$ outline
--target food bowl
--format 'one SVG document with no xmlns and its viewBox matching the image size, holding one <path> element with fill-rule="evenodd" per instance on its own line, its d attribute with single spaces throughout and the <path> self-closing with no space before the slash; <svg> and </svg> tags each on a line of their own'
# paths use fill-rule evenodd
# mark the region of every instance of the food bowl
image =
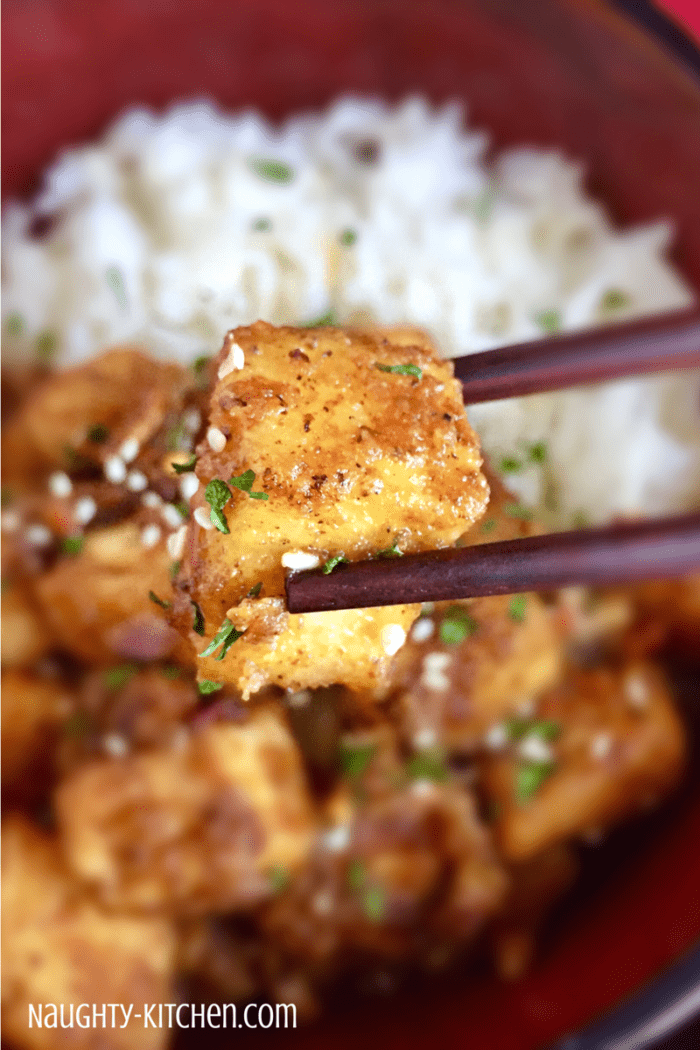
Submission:
<svg viewBox="0 0 700 1050">
<path fill-rule="evenodd" d="M 40 170 L 62 145 L 88 140 L 124 107 L 141 102 L 161 107 L 173 100 L 208 94 L 232 110 L 255 105 L 272 118 L 327 103 L 341 93 L 378 94 L 394 101 L 418 90 L 436 102 L 454 98 L 466 100 L 471 124 L 491 130 L 496 147 L 523 142 L 559 146 L 590 165 L 589 188 L 625 223 L 670 215 L 678 226 L 675 260 L 700 293 L 700 85 L 669 49 L 624 15 L 594 0 L 479 0 L 344 0 L 323 4 L 314 0 L 180 3 L 60 0 L 28 4 L 9 0 L 5 9 L 3 193 L 29 192 Z M 495 1050 L 535 1050 L 577 1029 L 644 986 L 647 1012 L 659 1020 L 628 1046 L 645 1046 L 688 1016 L 680 1009 L 663 1021 L 678 985 L 651 985 L 658 973 L 692 949 L 700 936 L 700 852 L 700 781 L 691 774 L 678 796 L 658 814 L 619 833 L 591 860 L 582 886 L 554 918 L 539 961 L 527 978 L 509 986 L 474 971 L 427 982 L 401 996 L 342 1004 L 316 1025 L 294 1032 L 238 1033 L 227 1040 L 311 1047 L 462 1045 Z M 684 961 L 683 991 L 700 981 L 698 955 Z M 686 693 L 698 701 L 698 677 L 685 676 Z M 212 1045 L 229 1045 L 223 1033 L 208 1033 Z M 640 1022 L 634 1012 L 622 1020 L 628 1031 Z"/>
</svg>

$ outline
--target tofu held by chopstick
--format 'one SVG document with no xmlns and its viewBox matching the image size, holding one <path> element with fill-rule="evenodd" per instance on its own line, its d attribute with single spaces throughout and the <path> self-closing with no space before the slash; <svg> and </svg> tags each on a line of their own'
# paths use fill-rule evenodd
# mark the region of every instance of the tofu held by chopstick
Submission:
<svg viewBox="0 0 700 1050">
<path fill-rule="evenodd" d="M 228 333 L 215 368 L 207 434 L 197 449 L 196 472 L 200 482 L 177 584 L 176 620 L 197 649 L 200 682 L 235 685 L 246 698 L 270 684 L 297 691 L 337 683 L 381 697 L 387 689 L 390 666 L 420 608 L 417 604 L 306 615 L 289 615 L 285 607 L 284 580 L 291 570 L 449 547 L 483 515 L 489 496 L 477 437 L 468 422 L 451 363 L 442 360 L 419 332 L 279 328 L 260 322 Z"/>
</svg>

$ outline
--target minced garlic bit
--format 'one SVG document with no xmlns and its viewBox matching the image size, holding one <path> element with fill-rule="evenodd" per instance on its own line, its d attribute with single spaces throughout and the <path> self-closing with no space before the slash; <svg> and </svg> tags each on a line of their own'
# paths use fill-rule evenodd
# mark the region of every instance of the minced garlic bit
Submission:
<svg viewBox="0 0 700 1050">
<path fill-rule="evenodd" d="M 141 543 L 147 548 L 151 548 L 157 545 L 161 538 L 162 532 L 161 527 L 155 524 L 151 524 L 146 526 L 145 526 L 141 533 Z"/>
<path fill-rule="evenodd" d="M 140 492 L 146 489 L 148 484 L 148 480 L 145 474 L 137 470 L 133 470 L 128 473 L 126 480 L 126 486 L 129 491 L 136 492 Z"/>
<path fill-rule="evenodd" d="M 382 648 L 389 657 L 395 655 L 404 644 L 406 640 L 406 633 L 402 626 L 398 624 L 388 624 L 382 628 L 381 635 Z"/>
<path fill-rule="evenodd" d="M 435 626 L 434 621 L 428 617 L 422 617 L 414 624 L 411 634 L 412 640 L 416 642 L 422 642 L 427 640 L 434 634 Z"/>
<path fill-rule="evenodd" d="M 302 571 L 317 568 L 320 564 L 320 558 L 316 555 L 307 552 L 299 551 L 294 552 L 288 552 L 282 555 L 281 560 L 282 566 L 293 571 Z"/>
<path fill-rule="evenodd" d="M 193 515 L 194 520 L 203 528 L 208 531 L 212 530 L 214 526 L 210 519 L 209 515 L 206 508 L 200 506 L 195 509 Z"/>
<path fill-rule="evenodd" d="M 141 498 L 143 505 L 151 509 L 157 509 L 162 505 L 163 501 L 160 495 L 155 492 L 150 491 L 145 493 Z"/>
<path fill-rule="evenodd" d="M 170 535 L 167 540 L 167 549 L 170 556 L 174 559 L 179 559 L 183 554 L 187 530 L 187 526 L 183 524 L 178 529 L 178 530 Z"/>
<path fill-rule="evenodd" d="M 540 736 L 536 734 L 528 734 L 522 740 L 519 745 L 518 750 L 519 756 L 526 761 L 536 763 L 552 763 L 555 757 L 552 749 L 548 743 Z"/>
<path fill-rule="evenodd" d="M 199 480 L 194 473 L 187 473 L 180 479 L 180 489 L 183 499 L 188 500 L 189 501 L 195 494 L 199 487 Z"/>
<path fill-rule="evenodd" d="M 218 372 L 219 381 L 232 372 L 243 368 L 245 364 L 245 357 L 242 349 L 236 342 L 231 342 L 227 356 L 219 367 Z"/>
<path fill-rule="evenodd" d="M 484 743 L 487 748 L 492 751 L 497 751 L 503 749 L 507 744 L 509 740 L 509 734 L 506 725 L 502 723 L 497 723 L 490 727 L 484 738 Z"/>
<path fill-rule="evenodd" d="M 166 502 L 161 509 L 161 515 L 167 525 L 174 529 L 179 528 L 182 522 L 182 516 L 177 508 L 172 504 Z"/>
<path fill-rule="evenodd" d="M 594 760 L 601 761 L 605 759 L 610 753 L 614 743 L 612 735 L 606 732 L 601 732 L 592 739 L 590 750 L 591 756 Z"/>
<path fill-rule="evenodd" d="M 629 706 L 636 710 L 643 710 L 648 706 L 649 700 L 649 687 L 643 676 L 640 672 L 636 671 L 628 673 L 624 681 L 624 693 Z"/>
<path fill-rule="evenodd" d="M 118 456 L 112 456 L 107 459 L 104 464 L 104 474 L 107 480 L 115 484 L 120 484 L 125 481 L 127 474 L 126 466 L 122 458 Z"/>
<path fill-rule="evenodd" d="M 430 689 L 436 691 L 444 691 L 449 687 L 450 683 L 449 679 L 445 673 L 452 660 L 450 654 L 439 652 L 431 652 L 424 657 L 422 667 L 421 680 L 421 684 Z"/>
<path fill-rule="evenodd" d="M 124 441 L 119 450 L 118 454 L 125 463 L 130 463 L 138 456 L 140 449 L 139 441 L 135 437 L 131 437 Z"/>
<path fill-rule="evenodd" d="M 76 503 L 74 509 L 74 516 L 76 521 L 82 524 L 87 524 L 93 519 L 97 511 L 97 505 L 94 499 L 88 495 L 80 498 Z"/>
<path fill-rule="evenodd" d="M 210 427 L 207 432 L 207 441 L 210 447 L 214 452 L 219 453 L 223 451 L 226 444 L 226 437 L 220 429 L 216 427 Z"/>
<path fill-rule="evenodd" d="M 28 543 L 33 546 L 42 547 L 48 546 L 51 542 L 53 537 L 51 532 L 44 524 L 33 524 L 26 529 L 25 536 Z"/>
<path fill-rule="evenodd" d="M 49 477 L 48 484 L 49 490 L 52 495 L 57 498 L 65 498 L 71 494 L 72 490 L 72 482 L 67 474 L 59 471 L 54 473 Z"/>
</svg>

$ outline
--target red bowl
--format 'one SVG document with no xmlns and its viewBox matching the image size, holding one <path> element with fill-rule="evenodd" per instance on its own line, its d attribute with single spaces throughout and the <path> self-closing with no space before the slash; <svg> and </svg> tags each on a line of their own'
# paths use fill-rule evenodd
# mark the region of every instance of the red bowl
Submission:
<svg viewBox="0 0 700 1050">
<path fill-rule="evenodd" d="M 32 0 L 6 0 L 4 14 L 3 193 L 24 192 L 60 146 L 94 136 L 124 106 L 145 102 L 159 107 L 176 98 L 208 94 L 230 107 L 256 106 L 272 117 L 325 104 L 342 92 L 376 93 L 393 100 L 418 90 L 436 101 L 457 97 L 468 102 L 471 123 L 492 130 L 496 146 L 525 142 L 562 146 L 590 164 L 589 186 L 623 222 L 671 215 L 678 224 L 676 262 L 700 291 L 700 83 L 676 61 L 666 46 L 597 0 L 339 0 L 180 0 Z M 523 981 L 505 987 L 489 977 L 462 974 L 422 988 L 419 994 L 352 1006 L 308 1029 L 284 1033 L 238 1032 L 228 1038 L 238 1046 L 270 1039 L 305 1048 L 464 1046 L 492 1050 L 532 1050 L 583 1024 L 647 982 L 700 938 L 700 788 L 692 785 L 653 823 L 623 834 L 572 907 L 565 908 L 535 970 Z"/>
</svg>

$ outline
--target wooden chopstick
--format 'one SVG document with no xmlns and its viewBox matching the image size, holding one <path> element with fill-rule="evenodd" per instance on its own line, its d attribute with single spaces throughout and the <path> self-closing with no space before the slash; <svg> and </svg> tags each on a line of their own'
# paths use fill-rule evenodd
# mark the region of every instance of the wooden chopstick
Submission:
<svg viewBox="0 0 700 1050">
<path fill-rule="evenodd" d="M 591 329 L 464 356 L 455 359 L 455 375 L 462 381 L 465 405 L 560 389 L 576 385 L 671 370 L 700 367 L 700 312 L 689 310 L 650 318 L 643 321 Z"/>
<path fill-rule="evenodd" d="M 422 553 L 389 560 L 377 560 L 341 565 L 325 576 L 321 569 L 290 574 L 286 580 L 287 605 L 292 614 L 429 601 L 455 600 L 470 597 L 528 591 L 552 590 L 569 585 L 611 585 L 679 575 L 700 570 L 700 513 L 679 517 L 630 523 Z"/>
</svg>

